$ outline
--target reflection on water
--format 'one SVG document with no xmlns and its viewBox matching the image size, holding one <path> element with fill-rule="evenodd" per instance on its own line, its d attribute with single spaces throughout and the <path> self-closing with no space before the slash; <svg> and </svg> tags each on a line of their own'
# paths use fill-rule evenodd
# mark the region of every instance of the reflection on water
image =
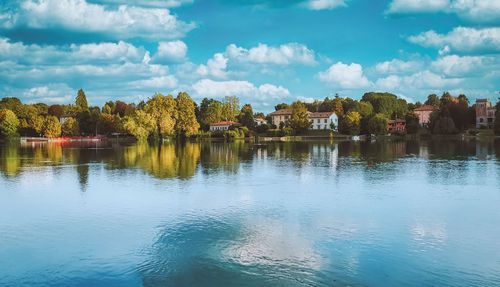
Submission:
<svg viewBox="0 0 500 287">
<path fill-rule="evenodd" d="M 62 285 L 107 286 L 113 285 L 180 286 L 499 286 L 500 278 L 500 208 L 500 141 L 442 140 L 356 142 L 346 141 L 255 143 L 236 141 L 231 143 L 203 141 L 155 145 L 108 142 L 81 144 L 5 144 L 0 146 L 0 285 Z"/>
</svg>

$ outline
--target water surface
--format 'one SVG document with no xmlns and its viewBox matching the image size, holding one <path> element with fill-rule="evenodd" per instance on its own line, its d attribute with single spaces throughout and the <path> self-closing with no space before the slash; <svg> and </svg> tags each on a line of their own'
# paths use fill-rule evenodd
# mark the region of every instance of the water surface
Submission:
<svg viewBox="0 0 500 287">
<path fill-rule="evenodd" d="M 81 145 L 35 144 L 0 144 L 0 285 L 147 286 L 500 286 L 500 142 L 491 141 L 429 140 L 423 141 L 273 143 L 262 145 L 240 142 L 167 143 L 159 146 L 110 143 Z"/>
</svg>

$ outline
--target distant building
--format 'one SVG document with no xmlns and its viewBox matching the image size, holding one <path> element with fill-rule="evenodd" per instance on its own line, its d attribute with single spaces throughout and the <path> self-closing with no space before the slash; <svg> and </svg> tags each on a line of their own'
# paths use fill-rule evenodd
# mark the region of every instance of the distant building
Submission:
<svg viewBox="0 0 500 287">
<path fill-rule="evenodd" d="M 227 130 L 232 126 L 240 126 L 240 124 L 236 122 L 230 121 L 220 121 L 222 122 L 214 123 L 210 124 L 210 130 L 211 132 L 216 131 L 223 131 Z"/>
<path fill-rule="evenodd" d="M 311 129 L 316 130 L 323 130 L 321 129 L 327 130 L 331 130 L 332 129 L 331 124 L 333 123 L 334 127 L 333 130 L 337 130 L 338 128 L 338 119 L 337 115 L 333 112 L 315 112 L 309 114 L 308 117 L 310 119 L 312 126 L 311 124 Z"/>
<path fill-rule="evenodd" d="M 259 118 L 255 118 L 254 120 L 255 126 L 258 126 L 267 124 L 267 121 L 265 119 Z"/>
<path fill-rule="evenodd" d="M 487 99 L 476 99 L 475 109 L 476 113 L 476 128 L 486 127 L 491 128 L 493 127 L 495 119 L 496 108 L 492 106 L 492 103 Z"/>
<path fill-rule="evenodd" d="M 269 114 L 271 117 L 271 123 L 277 127 L 281 126 L 280 125 L 280 123 L 284 123 L 289 120 L 292 114 L 292 110 L 290 109 L 282 109 L 278 110 Z"/>
<path fill-rule="evenodd" d="M 434 111 L 434 107 L 430 105 L 424 105 L 424 106 L 417 108 L 414 109 L 414 113 L 418 116 L 419 120 L 419 123 L 421 126 L 428 125 L 430 121 L 430 114 Z"/>
<path fill-rule="evenodd" d="M 397 119 L 395 120 L 389 120 L 388 123 L 388 128 L 389 132 L 404 131 L 406 127 L 406 121 L 402 119 Z"/>
</svg>

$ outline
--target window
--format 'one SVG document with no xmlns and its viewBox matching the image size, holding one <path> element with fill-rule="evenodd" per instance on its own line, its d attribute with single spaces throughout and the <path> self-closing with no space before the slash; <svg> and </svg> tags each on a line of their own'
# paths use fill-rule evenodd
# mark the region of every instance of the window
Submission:
<svg viewBox="0 0 500 287">
<path fill-rule="evenodd" d="M 326 119 L 324 119 L 324 123 L 327 123 L 328 120 Z"/>
<path fill-rule="evenodd" d="M 289 116 L 287 114 L 285 117 L 285 120 L 288 120 L 289 118 Z"/>
<path fill-rule="evenodd" d="M 320 119 L 317 119 L 317 123 L 320 123 Z"/>
</svg>

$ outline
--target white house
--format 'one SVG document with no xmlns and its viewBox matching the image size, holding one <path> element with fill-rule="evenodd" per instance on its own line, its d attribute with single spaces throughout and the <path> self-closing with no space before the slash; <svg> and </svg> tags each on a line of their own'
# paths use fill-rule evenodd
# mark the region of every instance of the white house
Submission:
<svg viewBox="0 0 500 287">
<path fill-rule="evenodd" d="M 254 121 L 255 122 L 255 126 L 258 126 L 267 124 L 267 121 L 265 119 L 259 118 L 255 118 Z"/>
<path fill-rule="evenodd" d="M 311 127 L 310 129 L 314 130 L 338 130 L 338 119 L 337 115 L 333 112 L 314 112 L 308 114 L 308 117 L 311 122 Z M 333 123 L 334 127 L 332 128 L 331 124 Z"/>
<path fill-rule="evenodd" d="M 211 132 L 216 131 L 223 131 L 227 130 L 232 126 L 239 126 L 240 124 L 236 122 L 230 121 L 220 121 L 222 122 L 214 123 L 210 124 L 210 130 Z"/>
</svg>

